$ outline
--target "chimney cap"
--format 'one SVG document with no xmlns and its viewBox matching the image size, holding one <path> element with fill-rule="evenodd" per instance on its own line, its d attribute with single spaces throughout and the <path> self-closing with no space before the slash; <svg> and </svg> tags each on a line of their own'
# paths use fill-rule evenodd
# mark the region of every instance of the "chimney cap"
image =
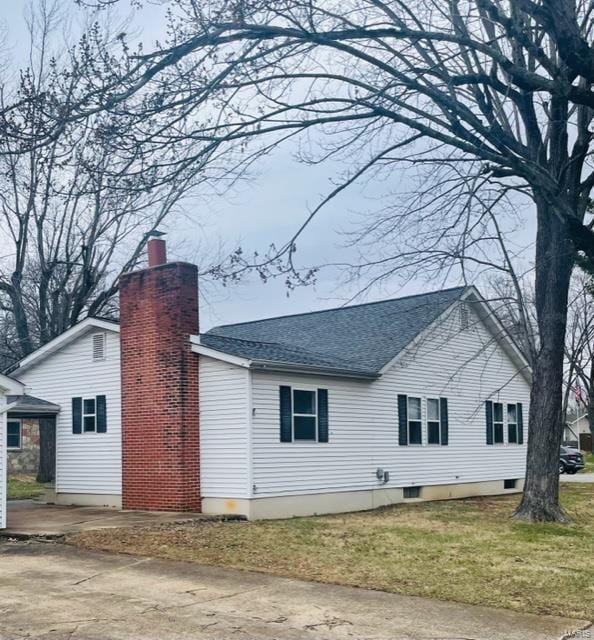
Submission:
<svg viewBox="0 0 594 640">
<path fill-rule="evenodd" d="M 158 238 L 163 236 L 166 235 L 166 232 L 161 231 L 157 229 L 153 229 L 145 234 L 147 238 L 148 237 Z"/>
</svg>

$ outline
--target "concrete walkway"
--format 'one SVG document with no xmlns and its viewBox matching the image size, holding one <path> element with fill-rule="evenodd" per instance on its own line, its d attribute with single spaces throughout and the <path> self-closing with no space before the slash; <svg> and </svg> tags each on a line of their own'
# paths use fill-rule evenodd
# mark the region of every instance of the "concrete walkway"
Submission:
<svg viewBox="0 0 594 640">
<path fill-rule="evenodd" d="M 585 621 L 524 614 L 350 588 L 311 583 L 246 572 L 167 561 L 88 552 L 51 542 L 0 542 L 0 640 L 23 638 L 50 640 L 218 640 L 238 639 L 315 640 L 428 640 L 549 640 L 567 638 L 588 625 Z"/>
<path fill-rule="evenodd" d="M 199 514 L 160 512 L 126 512 L 113 509 L 90 507 L 75 507 L 40 504 L 30 500 L 16 500 L 8 502 L 7 517 L 7 528 L 0 531 L 0 536 L 7 537 L 25 538 L 39 536 L 53 537 L 93 529 L 135 526 L 148 526 L 162 523 L 184 521 L 207 517 Z"/>
<path fill-rule="evenodd" d="M 594 473 L 579 473 L 574 475 L 566 474 L 560 474 L 560 480 L 562 482 L 589 483 L 594 483 Z"/>
</svg>

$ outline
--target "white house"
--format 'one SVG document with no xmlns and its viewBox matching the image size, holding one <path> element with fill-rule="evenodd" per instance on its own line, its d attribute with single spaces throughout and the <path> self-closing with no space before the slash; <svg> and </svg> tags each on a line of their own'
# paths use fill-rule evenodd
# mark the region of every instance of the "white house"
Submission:
<svg viewBox="0 0 594 640">
<path fill-rule="evenodd" d="M 8 398 L 15 394 L 21 396 L 24 392 L 24 385 L 13 379 L 0 373 L 0 529 L 6 527 L 6 507 L 7 485 L 7 412 L 11 407 Z"/>
<path fill-rule="evenodd" d="M 462 287 L 404 298 L 225 326 L 199 334 L 196 268 L 192 264 L 162 262 L 163 240 L 150 240 L 148 268 L 124 276 L 121 283 L 120 324 L 90 317 L 21 361 L 11 374 L 27 387 L 25 393 L 60 407 L 56 419 L 56 501 L 60 503 L 106 505 L 134 509 L 199 510 L 208 513 L 236 513 L 253 519 L 368 509 L 401 501 L 429 500 L 520 491 L 523 487 L 530 375 L 526 360 L 474 287 Z"/>
<path fill-rule="evenodd" d="M 576 418 L 567 422 L 564 428 L 564 432 L 563 436 L 564 442 L 569 442 L 577 444 L 582 450 L 592 450 L 590 425 L 587 413 L 580 410 Z"/>
</svg>

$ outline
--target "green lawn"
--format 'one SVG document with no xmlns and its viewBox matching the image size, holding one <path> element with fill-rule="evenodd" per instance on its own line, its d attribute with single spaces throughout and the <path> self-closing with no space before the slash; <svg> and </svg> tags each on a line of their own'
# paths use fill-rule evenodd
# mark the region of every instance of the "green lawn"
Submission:
<svg viewBox="0 0 594 640">
<path fill-rule="evenodd" d="M 509 517 L 518 501 L 518 496 L 510 496 L 399 505 L 372 512 L 262 522 L 207 522 L 140 529 L 101 530 L 73 535 L 67 539 L 70 544 L 96 549 L 190 561 L 205 564 L 226 566 L 306 579 L 491 606 L 536 613 L 549 613 L 590 619 L 594 618 L 594 485 L 577 484 L 562 486 L 562 502 L 572 518 L 570 525 L 530 525 L 512 521 Z"/>
<path fill-rule="evenodd" d="M 43 485 L 36 482 L 34 477 L 21 475 L 22 476 L 9 476 L 8 481 L 8 487 L 7 496 L 9 500 L 18 499 L 30 499 L 38 497 L 43 494 L 44 489 Z"/>
</svg>

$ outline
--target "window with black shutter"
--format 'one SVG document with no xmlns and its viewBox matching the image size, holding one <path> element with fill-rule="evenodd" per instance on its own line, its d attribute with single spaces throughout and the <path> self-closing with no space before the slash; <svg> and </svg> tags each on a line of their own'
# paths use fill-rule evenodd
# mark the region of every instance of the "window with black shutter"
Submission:
<svg viewBox="0 0 594 640">
<path fill-rule="evenodd" d="M 449 440 L 448 407 L 446 398 L 428 398 L 426 402 L 427 408 L 427 443 L 430 445 L 447 445 Z"/>
<path fill-rule="evenodd" d="M 523 424 L 523 408 L 522 403 L 509 403 L 486 401 L 485 405 L 486 409 L 486 427 L 487 431 L 486 440 L 487 445 L 497 444 L 522 445 L 524 441 Z"/>
<path fill-rule="evenodd" d="M 328 442 L 329 437 L 328 412 L 328 389 L 300 389 L 282 385 L 279 390 L 280 396 L 280 442 Z"/>
<path fill-rule="evenodd" d="M 107 433 L 107 419 L 106 396 L 101 395 L 91 398 L 86 398 L 78 397 L 72 398 L 72 432 L 75 434 L 88 433 Z"/>
</svg>

